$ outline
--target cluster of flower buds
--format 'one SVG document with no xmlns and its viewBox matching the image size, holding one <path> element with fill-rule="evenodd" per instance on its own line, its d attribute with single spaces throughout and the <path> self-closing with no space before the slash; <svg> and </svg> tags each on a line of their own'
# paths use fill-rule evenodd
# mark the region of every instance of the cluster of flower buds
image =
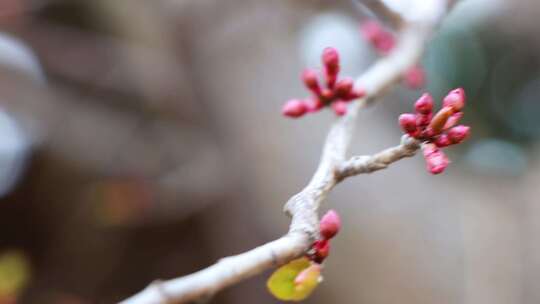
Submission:
<svg viewBox="0 0 540 304">
<path fill-rule="evenodd" d="M 396 44 L 396 40 L 393 34 L 387 30 L 379 23 L 373 20 L 369 20 L 361 24 L 360 30 L 365 39 L 372 45 L 379 54 L 385 56 L 393 50 Z M 425 72 L 423 68 L 418 65 L 411 68 L 404 73 L 403 78 L 404 81 L 407 86 L 412 89 L 419 89 L 423 87 L 425 83 Z"/>
<path fill-rule="evenodd" d="M 286 102 L 282 109 L 283 115 L 294 118 L 300 117 L 307 113 L 317 112 L 326 106 L 331 106 L 335 113 L 340 116 L 345 114 L 347 110 L 347 103 L 364 96 L 366 91 L 355 86 L 352 78 L 346 78 L 338 79 L 340 68 L 340 64 L 339 55 L 336 49 L 329 47 L 323 50 L 322 59 L 323 65 L 324 87 L 320 85 L 318 71 L 311 69 L 306 69 L 302 75 L 302 80 L 307 88 L 312 92 L 313 96 L 305 99 L 293 99 Z"/>
<path fill-rule="evenodd" d="M 341 220 L 337 212 L 333 210 L 329 210 L 320 220 L 319 229 L 321 238 L 319 240 L 315 241 L 307 257 L 314 262 L 320 264 L 324 261 L 329 254 L 330 248 L 330 241 L 339 231 L 341 227 Z"/>
<path fill-rule="evenodd" d="M 466 99 L 465 93 L 462 88 L 451 90 L 443 100 L 443 107 L 435 114 L 433 114 L 433 98 L 427 93 L 422 95 L 415 103 L 415 114 L 408 113 L 400 115 L 399 119 L 399 123 L 401 127 L 408 135 L 424 142 L 423 147 L 423 154 L 426 161 L 428 171 L 434 174 L 442 173 L 450 162 L 441 149 L 448 146 L 458 144 L 464 141 L 470 135 L 470 127 L 457 124 L 462 117 Z"/>
</svg>

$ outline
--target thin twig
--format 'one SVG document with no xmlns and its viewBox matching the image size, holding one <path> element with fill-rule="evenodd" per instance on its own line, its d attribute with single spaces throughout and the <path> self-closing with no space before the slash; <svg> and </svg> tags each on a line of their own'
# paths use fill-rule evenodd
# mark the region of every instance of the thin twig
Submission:
<svg viewBox="0 0 540 304">
<path fill-rule="evenodd" d="M 361 174 L 371 173 L 388 167 L 392 163 L 404 158 L 414 156 L 421 146 L 421 143 L 417 140 L 406 135 L 403 135 L 401 144 L 395 147 L 390 148 L 373 155 L 355 156 L 344 162 L 336 169 L 335 173 L 338 180 L 342 180 L 348 177 Z"/>
<path fill-rule="evenodd" d="M 283 264 L 304 254 L 318 236 L 318 209 L 332 188 L 346 177 L 357 174 L 371 172 L 382 166 L 411 155 L 419 148 L 416 141 L 405 138 L 401 145 L 366 158 L 346 160 L 358 112 L 361 108 L 369 104 L 387 88 L 399 80 L 404 72 L 418 61 L 432 32 L 447 10 L 447 0 L 432 0 L 421 10 L 424 18 L 417 18 L 404 24 L 399 34 L 398 44 L 393 52 L 376 63 L 357 80 L 357 84 L 366 89 L 367 97 L 351 105 L 346 116 L 334 123 L 327 136 L 319 166 L 308 185 L 286 203 L 285 210 L 292 218 L 289 231 L 285 236 L 239 255 L 224 258 L 207 268 L 186 276 L 162 282 L 159 288 L 152 284 L 139 293 L 125 300 L 120 304 L 159 304 L 166 303 L 162 295 L 165 294 L 176 303 L 185 303 L 210 296 L 224 288 L 230 286 L 270 268 Z"/>
</svg>

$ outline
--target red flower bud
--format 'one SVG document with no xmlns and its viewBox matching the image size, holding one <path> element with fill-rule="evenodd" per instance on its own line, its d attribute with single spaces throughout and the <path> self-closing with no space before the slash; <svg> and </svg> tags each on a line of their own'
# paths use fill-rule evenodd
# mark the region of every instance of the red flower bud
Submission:
<svg viewBox="0 0 540 304">
<path fill-rule="evenodd" d="M 317 263 L 321 263 L 328 257 L 330 249 L 330 241 L 326 239 L 322 240 L 315 241 L 312 247 L 314 251 L 313 256 L 312 254 L 311 259 Z"/>
<path fill-rule="evenodd" d="M 427 93 L 424 93 L 415 103 L 415 111 L 421 114 L 429 114 L 432 112 L 433 108 L 433 99 L 431 95 Z"/>
<path fill-rule="evenodd" d="M 345 98 L 350 95 L 351 92 L 353 88 L 354 82 L 352 78 L 343 78 L 336 83 L 335 89 L 335 93 L 336 97 L 341 98 Z"/>
<path fill-rule="evenodd" d="M 440 134 L 451 115 L 455 112 L 454 111 L 452 107 L 446 106 L 448 107 L 443 107 L 433 118 L 430 123 L 428 127 L 433 134 L 434 135 Z"/>
<path fill-rule="evenodd" d="M 302 74 L 302 79 L 307 88 L 313 92 L 314 94 L 319 95 L 321 94 L 321 91 L 318 79 L 318 76 L 316 71 L 311 69 L 306 69 Z"/>
<path fill-rule="evenodd" d="M 324 107 L 324 103 L 318 98 L 311 98 L 306 102 L 307 112 L 311 113 L 316 112 L 323 108 Z"/>
<path fill-rule="evenodd" d="M 394 36 L 389 32 L 385 31 L 381 33 L 381 34 L 375 42 L 374 46 L 381 54 L 385 55 L 389 53 L 395 46 L 396 42 Z"/>
<path fill-rule="evenodd" d="M 442 148 L 450 145 L 454 143 L 449 139 L 449 138 L 447 134 L 442 134 L 436 138 L 434 142 L 436 146 Z"/>
<path fill-rule="evenodd" d="M 455 113 L 461 111 L 464 107 L 466 99 L 465 93 L 463 89 L 461 88 L 457 88 L 459 89 L 455 89 L 448 93 L 448 94 L 443 100 L 443 107 L 453 107 Z"/>
<path fill-rule="evenodd" d="M 331 105 L 332 108 L 336 114 L 336 115 L 341 116 L 345 115 L 347 112 L 347 103 L 343 101 L 340 100 L 333 102 Z"/>
<path fill-rule="evenodd" d="M 446 130 L 456 125 L 463 116 L 463 112 L 457 112 L 450 116 L 443 128 L 445 130 Z"/>
<path fill-rule="evenodd" d="M 289 117 L 293 118 L 297 118 L 302 116 L 307 112 L 308 108 L 306 102 L 297 99 L 293 99 L 286 102 L 282 109 L 282 114 Z"/>
<path fill-rule="evenodd" d="M 378 22 L 374 21 L 367 21 L 361 25 L 361 31 L 365 38 L 382 54 L 386 54 L 394 48 L 395 44 L 395 39 L 392 33 L 385 30 Z"/>
<path fill-rule="evenodd" d="M 326 88 L 322 90 L 321 96 L 323 103 L 330 103 L 334 98 L 334 91 Z"/>
<path fill-rule="evenodd" d="M 416 120 L 416 116 L 415 114 L 405 113 L 406 114 L 401 114 L 398 119 L 400 125 L 403 130 L 408 133 L 412 133 L 416 131 L 417 129 Z"/>
<path fill-rule="evenodd" d="M 462 125 L 459 125 L 448 130 L 448 137 L 450 141 L 454 144 L 458 144 L 465 140 L 469 135 L 470 133 L 470 127 Z"/>
<path fill-rule="evenodd" d="M 433 174 L 440 174 L 445 170 L 449 163 L 447 156 L 439 149 L 435 145 L 431 144 L 426 144 L 424 147 L 423 152 L 427 167 L 428 171 Z"/>
<path fill-rule="evenodd" d="M 423 87 L 425 83 L 425 72 L 423 68 L 419 66 L 414 66 L 406 71 L 404 75 L 404 80 L 407 86 L 412 89 L 418 89 Z"/>
<path fill-rule="evenodd" d="M 380 35 L 383 30 L 379 23 L 375 21 L 371 20 L 370 20 L 361 24 L 360 30 L 364 36 L 369 42 L 373 44 L 377 39 Z"/>
<path fill-rule="evenodd" d="M 339 70 L 339 55 L 338 51 L 334 48 L 330 47 L 328 47 L 323 50 L 322 60 L 326 70 L 332 74 L 336 74 Z"/>
<path fill-rule="evenodd" d="M 420 128 L 424 128 L 429 125 L 432 119 L 433 115 L 434 114 L 431 113 L 427 114 L 417 114 L 416 117 L 416 125 Z"/>
<path fill-rule="evenodd" d="M 329 239 L 335 236 L 339 231 L 341 227 L 341 220 L 337 212 L 333 210 L 329 210 L 321 219 L 320 222 L 320 226 L 319 228 L 321 236 L 325 239 Z"/>
</svg>

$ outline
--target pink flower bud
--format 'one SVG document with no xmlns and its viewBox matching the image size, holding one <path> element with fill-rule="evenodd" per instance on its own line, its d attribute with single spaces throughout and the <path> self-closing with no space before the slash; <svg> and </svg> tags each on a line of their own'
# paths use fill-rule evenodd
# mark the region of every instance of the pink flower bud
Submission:
<svg viewBox="0 0 540 304">
<path fill-rule="evenodd" d="M 302 79 L 307 88 L 317 95 L 321 94 L 320 84 L 319 86 L 318 76 L 316 71 L 311 69 L 306 69 L 302 74 Z"/>
<path fill-rule="evenodd" d="M 454 112 L 458 112 L 462 110 L 464 108 L 466 99 L 465 93 L 463 89 L 461 88 L 457 88 L 459 89 L 455 89 L 448 93 L 448 94 L 443 100 L 443 107 L 452 107 L 454 110 Z"/>
<path fill-rule="evenodd" d="M 334 91 L 326 88 L 322 90 L 321 97 L 322 101 L 327 104 L 331 102 L 334 98 Z"/>
<path fill-rule="evenodd" d="M 374 46 L 381 54 L 385 55 L 389 53 L 395 46 L 396 42 L 394 36 L 389 32 L 384 31 L 376 41 Z"/>
<path fill-rule="evenodd" d="M 458 144 L 462 142 L 469 136 L 470 132 L 470 127 L 462 125 L 460 125 L 454 127 L 449 130 L 448 131 L 448 137 L 450 141 L 454 144 Z"/>
<path fill-rule="evenodd" d="M 336 114 L 336 115 L 341 116 L 345 115 L 347 112 L 347 103 L 343 101 L 340 100 L 333 102 L 331 105 L 332 108 Z"/>
<path fill-rule="evenodd" d="M 371 43 L 375 43 L 373 42 L 379 37 L 381 32 L 383 31 L 382 28 L 378 22 L 371 20 L 370 20 L 361 24 L 360 28 L 361 32 L 365 38 L 367 40 Z"/>
<path fill-rule="evenodd" d="M 319 240 L 314 242 L 313 247 L 312 247 L 314 251 L 313 255 L 311 256 L 312 260 L 319 264 L 321 263 L 328 257 L 330 249 L 330 242 L 327 238 L 323 240 Z"/>
<path fill-rule="evenodd" d="M 398 119 L 399 123 L 401 127 L 405 132 L 410 133 L 415 132 L 417 129 L 416 120 L 416 116 L 415 114 L 405 113 L 406 114 L 401 114 Z"/>
<path fill-rule="evenodd" d="M 463 112 L 457 112 L 450 116 L 450 117 L 444 126 L 443 129 L 446 130 L 456 125 L 463 116 Z"/>
<path fill-rule="evenodd" d="M 433 135 L 435 135 L 440 134 L 451 115 L 455 112 L 454 111 L 452 107 L 446 106 L 441 109 L 433 118 L 430 123 L 428 127 L 433 133 Z"/>
<path fill-rule="evenodd" d="M 424 93 L 415 103 L 415 109 L 418 113 L 423 114 L 429 114 L 432 112 L 433 108 L 433 99 L 431 95 L 427 93 Z"/>
<path fill-rule="evenodd" d="M 423 152 L 427 167 L 428 171 L 433 174 L 440 174 L 445 170 L 449 163 L 447 156 L 439 149 L 435 145 L 431 144 L 426 144 L 424 147 Z"/>
<path fill-rule="evenodd" d="M 386 54 L 394 48 L 395 44 L 395 39 L 392 33 L 385 30 L 378 22 L 374 21 L 367 21 L 361 25 L 361 31 L 364 37 L 382 54 Z"/>
<path fill-rule="evenodd" d="M 329 239 L 335 236 L 339 231 L 341 227 L 341 220 L 338 214 L 335 210 L 330 210 L 321 218 L 319 226 L 321 236 L 325 239 Z"/>
<path fill-rule="evenodd" d="M 422 129 L 429 125 L 432 119 L 433 115 L 434 114 L 431 113 L 427 114 L 417 114 L 416 117 L 416 123 L 417 127 Z"/>
<path fill-rule="evenodd" d="M 405 84 L 410 88 L 413 89 L 417 89 L 422 88 L 425 84 L 425 72 L 423 68 L 419 66 L 414 66 L 405 72 L 404 77 Z"/>
<path fill-rule="evenodd" d="M 329 74 L 337 74 L 339 70 L 339 55 L 338 51 L 334 48 L 330 47 L 328 47 L 323 50 L 322 60 L 325 68 Z"/>
<path fill-rule="evenodd" d="M 434 142 L 436 146 L 442 148 L 442 147 L 446 147 L 454 143 L 450 140 L 447 134 L 442 134 L 436 138 Z"/>
<path fill-rule="evenodd" d="M 306 102 L 307 112 L 314 113 L 312 112 L 317 112 L 324 107 L 324 103 L 318 98 L 311 98 Z"/>
<path fill-rule="evenodd" d="M 304 101 L 296 99 L 293 99 L 286 102 L 282 109 L 282 114 L 289 117 L 293 118 L 297 118 L 302 116 L 306 113 L 308 109 L 307 105 Z"/>
<path fill-rule="evenodd" d="M 352 78 L 343 78 L 337 82 L 334 89 L 336 97 L 341 98 L 345 98 L 350 95 L 351 92 L 353 88 L 354 82 Z"/>
</svg>

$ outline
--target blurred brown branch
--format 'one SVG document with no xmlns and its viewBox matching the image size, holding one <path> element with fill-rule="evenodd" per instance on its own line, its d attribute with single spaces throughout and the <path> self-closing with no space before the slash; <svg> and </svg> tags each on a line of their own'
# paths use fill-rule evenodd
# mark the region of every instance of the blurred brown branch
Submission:
<svg viewBox="0 0 540 304">
<path fill-rule="evenodd" d="M 372 172 L 400 159 L 415 153 L 419 146 L 418 142 L 405 138 L 401 145 L 370 157 L 347 159 L 347 154 L 354 131 L 354 127 L 359 110 L 369 104 L 387 88 L 399 80 L 404 72 L 418 61 L 432 32 L 448 9 L 448 2 L 444 0 L 426 2 L 411 20 L 406 21 L 400 29 L 398 44 L 392 53 L 377 62 L 357 80 L 357 84 L 366 89 L 368 96 L 350 106 L 347 116 L 335 122 L 329 131 L 318 168 L 308 185 L 285 204 L 285 211 L 293 218 L 289 230 L 285 236 L 239 255 L 224 258 L 212 266 L 187 276 L 152 284 L 141 292 L 123 301 L 124 304 L 188 303 L 195 300 L 209 297 L 220 290 L 253 276 L 267 269 L 287 262 L 304 254 L 318 236 L 318 209 L 333 187 L 346 177 L 359 174 Z M 382 10 L 374 13 L 386 12 Z"/>
</svg>

